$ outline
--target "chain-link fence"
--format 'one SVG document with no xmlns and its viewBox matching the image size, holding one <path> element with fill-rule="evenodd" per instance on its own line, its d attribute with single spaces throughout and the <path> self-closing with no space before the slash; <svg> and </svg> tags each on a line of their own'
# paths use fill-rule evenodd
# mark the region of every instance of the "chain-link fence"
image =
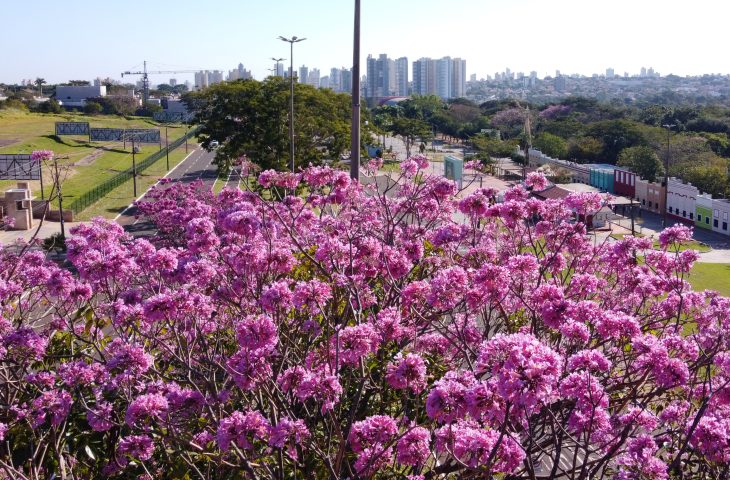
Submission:
<svg viewBox="0 0 730 480">
<path fill-rule="evenodd" d="M 74 215 L 78 214 L 115 189 L 133 178 L 133 169 L 130 168 L 121 172 L 78 197 L 69 203 L 66 209 L 73 211 Z M 162 149 L 152 154 L 137 164 L 136 170 L 138 174 L 142 172 L 159 160 L 165 157 L 168 150 L 172 151 L 184 143 L 189 138 L 193 136 L 197 133 L 198 127 L 192 129 L 183 136 L 170 143 L 168 147 Z"/>
</svg>

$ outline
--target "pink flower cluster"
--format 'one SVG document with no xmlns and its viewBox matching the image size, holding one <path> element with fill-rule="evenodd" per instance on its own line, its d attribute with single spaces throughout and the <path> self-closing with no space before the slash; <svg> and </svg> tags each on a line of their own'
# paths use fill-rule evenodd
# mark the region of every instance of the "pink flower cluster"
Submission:
<svg viewBox="0 0 730 480">
<path fill-rule="evenodd" d="M 5 381 L 0 392 L 0 440 L 12 446 L 0 452 L 4 475 L 14 478 L 113 476 L 147 479 L 171 474 L 194 478 L 436 478 L 547 477 L 551 471 L 566 478 L 721 478 L 730 459 L 730 300 L 712 292 L 693 291 L 686 279 L 697 253 L 673 248 L 690 238 L 690 230 L 676 225 L 662 233 L 656 251 L 650 239 L 627 238 L 603 243 L 587 236 L 583 220 L 603 205 L 600 196 L 579 193 L 563 201 L 529 199 L 529 190 L 545 186 L 539 173 L 501 195 L 484 188 L 458 198 L 453 181 L 427 175 L 428 158 L 417 156 L 402 162 L 403 174 L 387 193 L 351 181 L 346 173 L 326 166 L 311 166 L 296 173 L 263 171 L 253 190 L 225 189 L 216 195 L 201 184 L 159 184 L 138 205 L 140 214 L 156 226 L 154 237 L 136 240 L 116 224 L 97 219 L 76 227 L 67 240 L 69 264 L 57 265 L 31 244 L 0 248 L 0 370 Z M 519 113 L 500 114 L 504 122 Z"/>
</svg>

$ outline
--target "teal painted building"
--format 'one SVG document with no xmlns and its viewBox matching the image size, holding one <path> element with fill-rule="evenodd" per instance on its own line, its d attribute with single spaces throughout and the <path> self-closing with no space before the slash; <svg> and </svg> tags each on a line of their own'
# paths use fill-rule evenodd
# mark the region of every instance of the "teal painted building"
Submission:
<svg viewBox="0 0 730 480">
<path fill-rule="evenodd" d="M 606 164 L 589 165 L 590 170 L 589 183 L 590 185 L 599 189 L 614 194 L 614 174 L 615 166 Z"/>
</svg>

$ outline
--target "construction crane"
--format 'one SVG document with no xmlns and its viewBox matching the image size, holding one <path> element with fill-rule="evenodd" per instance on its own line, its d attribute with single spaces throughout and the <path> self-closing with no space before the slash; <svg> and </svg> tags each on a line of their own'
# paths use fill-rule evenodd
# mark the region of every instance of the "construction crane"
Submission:
<svg viewBox="0 0 730 480">
<path fill-rule="evenodd" d="M 144 60 L 143 67 L 143 71 L 126 71 L 121 73 L 122 78 L 126 75 L 142 75 L 143 89 L 143 101 L 145 106 L 148 102 L 149 96 L 149 81 L 148 74 L 168 74 L 191 73 L 196 73 L 202 70 L 181 70 L 159 71 L 147 71 L 146 62 Z"/>
</svg>

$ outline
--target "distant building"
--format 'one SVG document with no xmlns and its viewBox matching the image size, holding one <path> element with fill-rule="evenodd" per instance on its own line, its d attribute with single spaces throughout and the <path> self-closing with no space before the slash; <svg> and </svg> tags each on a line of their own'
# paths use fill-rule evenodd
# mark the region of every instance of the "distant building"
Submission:
<svg viewBox="0 0 730 480">
<path fill-rule="evenodd" d="M 447 99 L 452 98 L 452 90 L 453 84 L 452 80 L 453 64 L 451 57 L 444 57 L 436 61 L 436 85 L 437 95 L 443 99 Z"/>
<path fill-rule="evenodd" d="M 566 79 L 565 77 L 561 75 L 562 76 L 557 76 L 554 80 L 554 86 L 556 91 L 559 92 L 564 92 L 566 89 Z"/>
<path fill-rule="evenodd" d="M 104 97 L 107 95 L 106 86 L 102 85 L 90 86 L 62 86 L 60 85 L 56 87 L 56 100 L 65 107 L 83 107 L 86 103 L 87 99 L 93 98 Z"/>
<path fill-rule="evenodd" d="M 169 85 L 173 87 L 175 87 L 177 84 L 177 79 L 175 78 L 170 78 L 169 81 Z"/>
<path fill-rule="evenodd" d="M 610 79 L 614 78 L 615 74 L 614 73 L 614 69 L 612 68 L 607 68 L 606 71 L 605 76 L 606 74 L 606 78 Z"/>
<path fill-rule="evenodd" d="M 395 60 L 395 90 L 394 94 L 398 96 L 408 96 L 409 77 L 408 72 L 409 66 L 407 57 L 402 57 Z"/>
<path fill-rule="evenodd" d="M 436 62 L 430 58 L 421 58 L 413 62 L 413 93 L 419 95 L 433 95 L 437 94 L 436 85 Z"/>
<path fill-rule="evenodd" d="M 395 93 L 396 81 L 395 62 L 388 58 L 386 54 L 381 54 L 376 58 L 369 54 L 366 63 L 367 80 L 366 83 L 366 98 L 375 99 L 391 96 Z"/>
<path fill-rule="evenodd" d="M 451 90 L 452 98 L 461 98 L 465 96 L 466 92 L 466 60 L 458 58 L 453 58 L 452 63 Z"/>
<path fill-rule="evenodd" d="M 297 81 L 304 84 L 308 83 L 308 78 L 309 70 L 307 66 L 303 65 L 299 68 L 299 77 Z"/>
<path fill-rule="evenodd" d="M 306 84 L 307 83 L 315 87 L 315 88 L 319 88 L 320 84 L 320 70 L 317 68 L 312 68 L 309 72 Z"/>
<path fill-rule="evenodd" d="M 330 88 L 330 77 L 326 75 L 320 78 L 319 87 L 325 89 Z"/>
</svg>

